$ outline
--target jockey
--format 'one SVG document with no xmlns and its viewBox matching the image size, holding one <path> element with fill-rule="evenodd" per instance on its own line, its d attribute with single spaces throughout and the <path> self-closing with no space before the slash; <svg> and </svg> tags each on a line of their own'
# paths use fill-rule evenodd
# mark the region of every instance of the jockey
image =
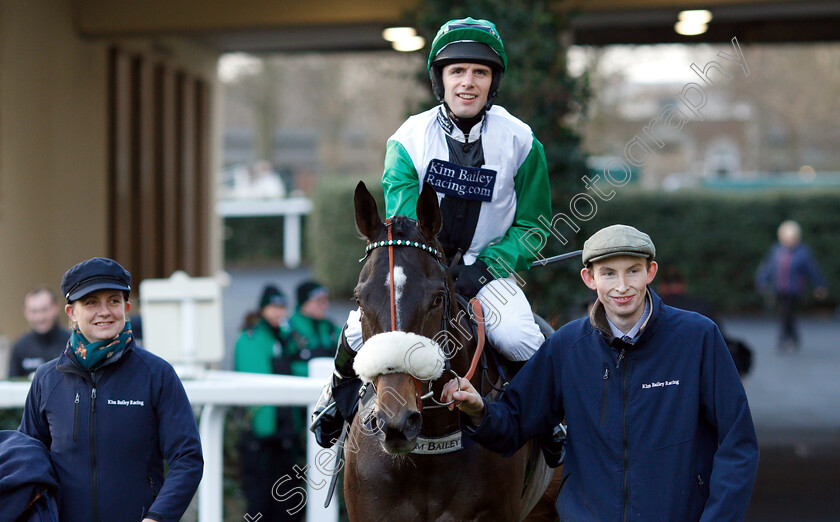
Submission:
<svg viewBox="0 0 840 522">
<path fill-rule="evenodd" d="M 443 224 L 438 238 L 450 263 L 455 291 L 468 299 L 475 297 L 481 302 L 488 339 L 509 361 L 526 362 L 545 340 L 514 272 L 528 268 L 548 236 L 538 219 L 540 215 L 550 219 L 550 190 L 544 149 L 529 127 L 502 107 L 492 105 L 508 63 L 502 40 L 492 22 L 467 18 L 445 22 L 433 40 L 427 65 L 434 94 L 441 103 L 433 108 L 409 118 L 387 142 L 383 180 L 386 214 L 416 218 L 416 205 L 423 183 L 430 184 L 437 192 Z M 341 426 L 341 419 L 319 414 L 331 402 L 330 391 L 334 392 L 340 414 L 350 420 L 359 384 L 351 363 L 363 343 L 359 311 L 352 311 L 339 341 L 331 390 L 327 388 L 316 406 L 312 429 L 323 446 L 331 445 L 330 438 Z"/>
</svg>

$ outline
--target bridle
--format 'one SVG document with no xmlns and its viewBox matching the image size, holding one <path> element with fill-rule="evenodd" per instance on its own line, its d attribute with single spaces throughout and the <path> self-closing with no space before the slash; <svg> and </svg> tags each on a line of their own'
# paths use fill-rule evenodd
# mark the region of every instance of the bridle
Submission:
<svg viewBox="0 0 840 522">
<path fill-rule="evenodd" d="M 384 223 L 388 234 L 388 240 L 369 243 L 366 247 L 364 256 L 360 261 L 364 261 L 372 250 L 383 247 L 388 247 L 389 267 L 389 284 L 391 331 L 397 331 L 396 316 L 396 296 L 394 272 L 394 247 L 413 247 L 428 253 L 435 258 L 442 271 L 445 289 L 441 327 L 441 332 L 447 333 L 451 310 L 451 291 L 447 274 L 448 269 L 444 263 L 442 253 L 433 247 L 417 241 L 393 239 L 392 221 L 389 217 Z M 477 347 L 468 371 L 465 375 L 466 380 L 471 379 L 477 366 L 484 344 L 483 316 L 479 300 L 472 299 L 471 304 L 473 312 L 480 327 L 477 336 Z M 427 393 L 421 395 L 422 383 L 415 375 L 409 374 L 414 382 L 416 403 L 419 413 L 423 411 L 423 400 L 431 399 L 434 404 L 426 409 L 442 408 L 452 404 L 455 400 L 445 403 L 437 401 L 432 390 L 433 381 L 429 381 Z M 458 375 L 450 366 L 450 358 L 445 356 L 444 370 L 449 372 L 458 380 Z"/>
</svg>

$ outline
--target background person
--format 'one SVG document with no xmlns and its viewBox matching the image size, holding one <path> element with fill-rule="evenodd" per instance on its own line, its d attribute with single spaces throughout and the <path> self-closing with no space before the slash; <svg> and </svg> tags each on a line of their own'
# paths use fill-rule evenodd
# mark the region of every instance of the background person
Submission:
<svg viewBox="0 0 840 522">
<path fill-rule="evenodd" d="M 649 236 L 627 225 L 614 225 L 598 231 L 583 246 L 581 278 L 587 287 L 597 292 L 597 300 L 589 316 L 567 324 L 550 337 L 512 381 L 499 402 L 486 403 L 466 379 L 451 380 L 444 388 L 441 401 L 456 399 L 463 414 L 463 431 L 477 442 L 503 455 L 511 455 L 530 439 L 548 432 L 564 417 L 568 425 L 563 484 L 555 505 L 561 520 L 744 520 L 750 500 L 758 466 L 758 445 L 746 395 L 723 338 L 709 318 L 665 305 L 649 287 L 657 272 L 654 245 Z"/>
<path fill-rule="evenodd" d="M 192 409 L 180 380 L 169 363 L 145 350 L 136 349 L 130 323 L 126 318 L 130 310 L 131 275 L 112 259 L 92 258 L 69 269 L 62 278 L 61 289 L 67 301 L 65 311 L 73 324 L 73 331 L 65 349 L 58 358 L 43 365 L 36 371 L 26 402 L 19 430 L 44 443 L 49 450 L 60 489 L 59 509 L 61 522 L 144 520 L 161 522 L 180 519 L 194 495 L 202 476 L 203 462 L 198 430 Z M 169 467 L 164 479 L 164 460 Z"/>
<path fill-rule="evenodd" d="M 314 357 L 332 357 L 335 353 L 336 347 L 341 329 L 326 316 L 330 305 L 328 288 L 313 280 L 306 280 L 296 288 L 297 307 L 289 322 L 294 343 L 290 344 L 287 356 L 290 360 L 291 375 L 308 376 L 308 361 Z"/>
<path fill-rule="evenodd" d="M 797 222 L 789 220 L 780 224 L 777 231 L 778 242 L 770 248 L 756 273 L 756 286 L 763 295 L 772 292 L 775 298 L 779 316 L 780 327 L 777 348 L 780 353 L 800 350 L 800 336 L 796 321 L 796 310 L 799 299 L 806 292 L 808 281 L 815 287 L 814 294 L 817 299 L 825 299 L 827 292 L 826 285 L 816 261 L 809 248 L 801 242 L 801 228 Z"/>
<path fill-rule="evenodd" d="M 55 294 L 50 288 L 45 286 L 33 289 L 27 292 L 24 297 L 23 312 L 31 330 L 16 341 L 11 350 L 9 369 L 9 378 L 24 377 L 33 374 L 38 367 L 48 361 L 58 357 L 64 348 L 70 336 L 70 332 L 60 326 L 58 321 L 59 310 Z"/>
<path fill-rule="evenodd" d="M 239 444 L 242 472 L 242 489 L 248 503 L 248 513 L 255 517 L 259 513 L 267 520 L 301 520 L 303 512 L 290 516 L 280 503 L 272 497 L 272 486 L 283 475 L 291 472 L 293 465 L 303 458 L 298 433 L 295 429 L 290 408 L 280 408 L 272 406 L 249 408 L 250 429 L 241 435 Z M 289 364 L 284 352 L 290 341 L 290 333 L 287 314 L 288 304 L 285 294 L 273 284 L 264 287 L 259 300 L 259 313 L 247 313 L 242 331 L 235 344 L 235 371 L 264 374 L 289 373 Z"/>
</svg>

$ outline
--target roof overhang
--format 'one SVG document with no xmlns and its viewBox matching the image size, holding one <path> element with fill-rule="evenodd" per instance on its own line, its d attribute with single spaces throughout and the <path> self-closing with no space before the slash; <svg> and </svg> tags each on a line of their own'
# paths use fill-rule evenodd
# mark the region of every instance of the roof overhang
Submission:
<svg viewBox="0 0 840 522">
<path fill-rule="evenodd" d="M 405 12 L 418 4 L 418 0 L 353 0 L 321 0 L 314 2 L 294 2 L 287 0 L 251 0 L 247 1 L 217 0 L 76 0 L 76 18 L 78 30 L 87 37 L 174 36 L 190 37 L 210 45 L 221 52 L 250 52 L 333 51 L 389 49 L 389 43 L 380 36 L 384 28 L 401 24 Z M 734 37 L 745 43 L 840 41 L 840 2 L 833 0 L 708 0 L 704 2 L 672 0 L 555 0 L 552 7 L 570 13 L 573 42 L 585 45 L 728 42 Z M 673 30 L 678 13 L 684 9 L 709 9 L 714 17 L 706 33 L 696 36 L 680 36 Z"/>
</svg>

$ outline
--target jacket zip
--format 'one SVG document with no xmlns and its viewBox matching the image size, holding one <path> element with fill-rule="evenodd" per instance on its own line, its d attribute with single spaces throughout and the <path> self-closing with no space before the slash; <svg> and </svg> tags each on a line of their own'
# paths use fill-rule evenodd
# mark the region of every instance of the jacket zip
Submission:
<svg viewBox="0 0 840 522">
<path fill-rule="evenodd" d="M 77 392 L 75 396 L 74 415 L 73 440 L 74 443 L 77 442 L 78 430 L 79 414 L 80 394 Z"/>
<path fill-rule="evenodd" d="M 608 398 L 608 390 L 609 368 L 605 366 L 603 377 L 603 392 L 601 410 L 600 426 L 603 427 L 605 426 L 606 418 L 606 413 Z"/>
<path fill-rule="evenodd" d="M 622 518 L 623 522 L 627 522 L 629 518 L 629 454 L 627 432 L 627 417 L 629 374 L 629 365 L 625 365 L 622 387 L 623 407 L 622 421 L 623 441 L 623 462 L 624 466 L 623 487 L 623 511 Z M 618 364 L 620 364 L 625 355 L 626 349 L 622 349 L 619 357 Z"/>
<path fill-rule="evenodd" d="M 99 518 L 98 489 L 98 469 L 95 442 L 95 406 L 97 381 L 95 376 L 96 372 L 94 370 L 91 374 L 92 387 L 91 390 L 91 403 L 89 427 L 89 436 L 91 460 L 91 471 L 92 489 L 91 487 L 93 506 L 93 521 L 97 522 Z"/>
</svg>

